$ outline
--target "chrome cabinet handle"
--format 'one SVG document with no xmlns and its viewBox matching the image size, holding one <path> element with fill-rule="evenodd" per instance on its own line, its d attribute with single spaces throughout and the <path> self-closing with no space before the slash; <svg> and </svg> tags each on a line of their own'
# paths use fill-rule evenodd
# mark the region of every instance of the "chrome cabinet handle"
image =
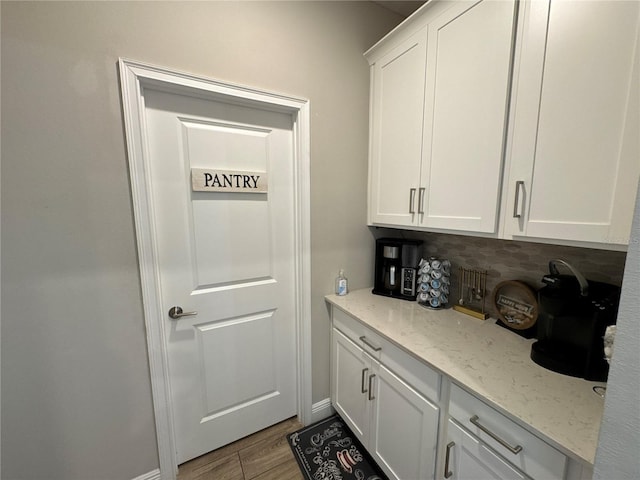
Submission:
<svg viewBox="0 0 640 480">
<path fill-rule="evenodd" d="M 517 445 L 514 447 L 510 445 L 504 440 L 494 433 L 492 432 L 486 427 L 480 424 L 478 415 L 475 415 L 470 418 L 470 422 L 476 426 L 511 452 L 516 455 L 523 450 L 523 446 Z"/>
<path fill-rule="evenodd" d="M 368 368 L 364 368 L 362 371 L 361 384 L 361 393 L 368 393 L 366 392 L 369 390 L 365 389 L 365 381 L 366 373 L 369 369 Z"/>
<path fill-rule="evenodd" d="M 519 203 L 520 193 L 521 190 L 524 186 L 525 181 L 516 181 L 516 187 L 515 198 L 514 203 L 513 218 L 521 218 L 522 214 L 518 207 L 519 207 Z"/>
<path fill-rule="evenodd" d="M 415 211 L 414 201 L 415 203 L 415 198 L 416 188 L 410 188 L 409 210 L 409 213 L 413 214 L 417 213 Z"/>
<path fill-rule="evenodd" d="M 172 319 L 176 319 L 187 316 L 194 316 L 198 314 L 198 312 L 197 311 L 187 312 L 183 312 L 182 308 L 178 306 L 175 306 L 170 308 L 168 314 Z"/>
<path fill-rule="evenodd" d="M 444 478 L 450 478 L 453 474 L 453 472 L 449 470 L 450 457 L 450 453 L 451 449 L 455 446 L 455 442 L 451 441 L 451 442 L 447 444 L 446 449 L 445 463 L 444 470 Z"/>
<path fill-rule="evenodd" d="M 418 211 L 419 214 L 424 214 L 424 197 L 426 189 L 425 187 L 420 187 L 419 190 Z"/>
<path fill-rule="evenodd" d="M 376 352 L 380 351 L 382 348 L 383 347 L 376 346 L 371 343 L 367 340 L 365 336 L 361 336 L 360 338 L 359 336 L 360 341 L 361 341 L 366 345 Z"/>
<path fill-rule="evenodd" d="M 368 388 L 368 399 L 371 401 L 375 399 L 377 397 L 373 396 L 373 385 L 372 385 L 374 377 L 376 377 L 376 375 L 374 374 L 370 376 L 369 375 Z"/>
</svg>

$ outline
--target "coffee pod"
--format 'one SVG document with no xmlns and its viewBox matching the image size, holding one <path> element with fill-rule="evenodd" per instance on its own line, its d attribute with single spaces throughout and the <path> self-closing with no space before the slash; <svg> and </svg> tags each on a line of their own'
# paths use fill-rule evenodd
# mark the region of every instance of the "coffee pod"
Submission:
<svg viewBox="0 0 640 480">
<path fill-rule="evenodd" d="M 418 297 L 419 301 L 424 303 L 428 302 L 429 298 L 430 298 L 428 293 L 426 292 L 421 292 Z"/>
<path fill-rule="evenodd" d="M 441 302 L 444 306 L 447 302 L 448 304 L 448 296 L 443 293 L 439 296 Z"/>
<path fill-rule="evenodd" d="M 434 279 L 440 279 L 442 276 L 442 272 L 439 270 L 435 270 L 435 269 L 431 271 L 431 277 Z"/>
<path fill-rule="evenodd" d="M 431 287 L 437 289 L 441 287 L 441 280 L 437 279 L 432 279 L 430 283 Z"/>
<path fill-rule="evenodd" d="M 440 299 L 437 297 L 432 297 L 429 303 L 431 307 L 436 308 L 440 306 Z"/>
<path fill-rule="evenodd" d="M 442 264 L 442 269 L 445 274 L 449 275 L 450 273 L 451 265 L 449 261 L 445 260 Z"/>
<path fill-rule="evenodd" d="M 437 270 L 441 269 L 441 267 L 442 265 L 440 260 L 436 259 L 431 259 L 431 268 Z"/>
<path fill-rule="evenodd" d="M 433 297 L 438 297 L 441 295 L 441 291 L 438 289 L 432 288 L 429 292 L 430 296 Z"/>
</svg>

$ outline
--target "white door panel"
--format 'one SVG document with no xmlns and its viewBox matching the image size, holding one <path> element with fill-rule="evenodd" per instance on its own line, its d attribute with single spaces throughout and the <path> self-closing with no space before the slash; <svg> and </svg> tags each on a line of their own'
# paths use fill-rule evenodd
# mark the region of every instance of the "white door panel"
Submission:
<svg viewBox="0 0 640 480">
<path fill-rule="evenodd" d="M 531 478 L 505 460 L 450 419 L 448 425 L 448 437 L 454 444 L 450 448 L 449 464 L 445 466 L 452 480 L 508 480 L 527 479 Z"/>
<path fill-rule="evenodd" d="M 421 213 L 420 224 L 427 227 L 492 233 L 496 231 L 508 98 L 515 1 L 460 2 L 430 23 L 428 40 L 426 90 L 425 141 L 421 185 L 427 187 L 420 208 Z"/>
<path fill-rule="evenodd" d="M 419 181 L 422 145 L 423 112 L 426 52 L 426 28 L 411 36 L 373 65 L 373 103 L 372 138 L 374 142 L 372 147 L 370 167 L 370 222 L 403 225 L 412 225 L 416 219 L 417 192 Z"/>
<path fill-rule="evenodd" d="M 335 328 L 332 332 L 332 356 L 333 360 L 332 369 L 332 386 L 331 391 L 332 403 L 340 415 L 347 423 L 360 442 L 367 446 L 368 441 L 369 427 L 370 403 L 368 399 L 367 380 L 372 368 L 371 359 L 365 352 Z"/>
<path fill-rule="evenodd" d="M 638 100 L 640 8 L 638 2 L 588 2 L 547 0 L 524 4 L 524 32 L 514 90 L 511 160 L 507 196 L 509 208 L 505 213 L 505 231 L 508 235 L 611 244 L 627 244 L 640 169 L 638 136 L 640 104 Z"/>
<path fill-rule="evenodd" d="M 375 400 L 376 404 L 370 441 L 372 442 L 371 454 L 392 479 L 434 479 L 439 411 L 438 407 L 432 404 L 383 365 L 376 369 L 375 388 Z"/>
<path fill-rule="evenodd" d="M 198 314 L 177 319 L 164 317 L 179 464 L 206 452 L 296 414 L 296 380 L 293 238 L 293 153 L 292 120 L 290 116 L 207 100 L 146 90 L 145 96 L 154 215 L 162 297 L 165 313 L 174 305 Z M 268 193 L 191 192 L 191 168 L 261 172 L 268 173 Z"/>
</svg>

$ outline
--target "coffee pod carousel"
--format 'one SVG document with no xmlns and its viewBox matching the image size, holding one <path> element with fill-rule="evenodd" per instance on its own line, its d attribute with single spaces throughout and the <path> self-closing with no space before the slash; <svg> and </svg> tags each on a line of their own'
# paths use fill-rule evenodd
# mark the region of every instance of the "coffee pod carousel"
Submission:
<svg viewBox="0 0 640 480">
<path fill-rule="evenodd" d="M 450 283 L 451 264 L 449 260 L 431 257 L 428 260 L 422 259 L 419 265 L 418 274 L 418 289 L 417 300 L 420 305 L 426 308 L 435 309 L 442 309 L 447 307 L 450 291 Z"/>
</svg>

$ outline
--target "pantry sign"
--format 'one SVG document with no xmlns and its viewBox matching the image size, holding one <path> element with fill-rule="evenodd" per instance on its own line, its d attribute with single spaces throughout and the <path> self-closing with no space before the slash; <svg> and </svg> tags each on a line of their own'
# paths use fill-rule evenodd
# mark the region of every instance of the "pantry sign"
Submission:
<svg viewBox="0 0 640 480">
<path fill-rule="evenodd" d="M 244 193 L 267 193 L 268 189 L 267 172 L 258 172 L 219 170 L 192 168 L 191 171 L 192 187 L 192 191 L 199 192 L 221 192 Z"/>
</svg>

